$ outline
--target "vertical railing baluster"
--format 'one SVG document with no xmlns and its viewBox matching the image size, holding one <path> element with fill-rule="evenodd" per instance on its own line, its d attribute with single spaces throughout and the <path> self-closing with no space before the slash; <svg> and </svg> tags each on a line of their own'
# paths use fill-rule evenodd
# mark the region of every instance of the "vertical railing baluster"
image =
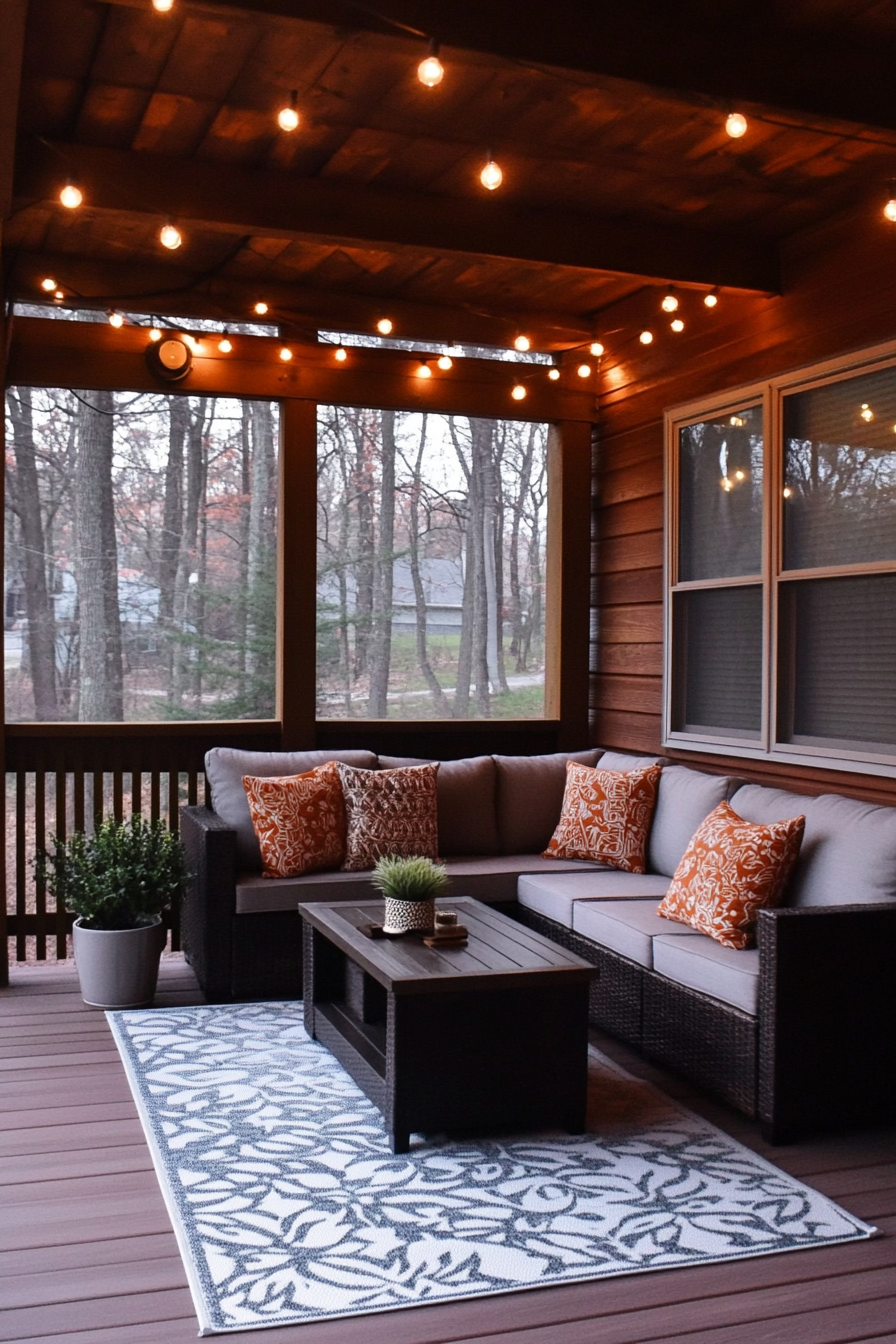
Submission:
<svg viewBox="0 0 896 1344">
<path fill-rule="evenodd" d="M 92 805 L 94 828 L 102 822 L 104 814 L 104 773 L 100 770 L 93 770 L 93 794 Z"/>
<path fill-rule="evenodd" d="M 180 775 L 176 769 L 172 768 L 168 773 L 168 824 L 170 829 L 175 832 L 179 831 Z"/>
<path fill-rule="evenodd" d="M 67 776 L 64 767 L 55 772 L 55 786 L 56 790 L 55 807 L 56 812 L 55 833 L 57 839 L 63 840 L 67 833 L 66 813 L 67 791 Z M 55 905 L 56 933 L 56 958 L 63 961 L 67 955 L 67 925 L 65 905 L 61 899 L 57 898 Z"/>
<path fill-rule="evenodd" d="M 132 789 L 131 808 L 132 812 L 138 815 L 142 812 L 142 775 L 139 769 L 134 768 L 131 775 Z"/>
<path fill-rule="evenodd" d="M 39 876 L 34 882 L 35 915 L 35 954 L 38 961 L 45 961 L 47 956 L 47 929 L 46 884 Z M 35 771 L 34 824 L 34 852 L 37 856 L 45 849 L 45 771 Z"/>
<path fill-rule="evenodd" d="M 198 797 L 198 772 L 194 770 L 188 771 L 187 782 L 187 802 L 189 806 L 196 806 Z"/>
<path fill-rule="evenodd" d="M 74 776 L 74 829 L 83 832 L 85 828 L 85 775 L 83 771 L 75 771 Z"/>
<path fill-rule="evenodd" d="M 16 830 L 15 845 L 16 868 L 15 875 L 16 909 L 16 955 L 18 961 L 25 961 L 27 952 L 26 931 L 26 854 L 25 850 L 27 809 L 26 808 L 26 786 L 27 776 L 25 771 L 20 770 L 15 773 L 16 796 L 15 801 Z"/>
<path fill-rule="evenodd" d="M 154 768 L 150 774 L 150 814 L 151 820 L 155 821 L 160 818 L 160 790 L 161 780 L 159 768 Z"/>
<path fill-rule="evenodd" d="M 124 814 L 123 803 L 123 773 L 119 768 L 112 772 L 112 799 L 113 815 L 116 821 L 120 823 L 123 819 Z"/>
</svg>

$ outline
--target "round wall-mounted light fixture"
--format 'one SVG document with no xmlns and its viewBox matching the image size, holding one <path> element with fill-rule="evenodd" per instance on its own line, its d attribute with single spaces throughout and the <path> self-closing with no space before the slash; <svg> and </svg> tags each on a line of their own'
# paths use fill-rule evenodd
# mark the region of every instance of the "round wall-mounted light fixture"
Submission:
<svg viewBox="0 0 896 1344">
<path fill-rule="evenodd" d="M 179 381 L 188 375 L 192 366 L 193 354 L 188 343 L 181 336 L 167 335 L 163 339 L 149 344 L 146 351 L 146 360 L 151 371 L 158 377 L 167 382 Z"/>
</svg>

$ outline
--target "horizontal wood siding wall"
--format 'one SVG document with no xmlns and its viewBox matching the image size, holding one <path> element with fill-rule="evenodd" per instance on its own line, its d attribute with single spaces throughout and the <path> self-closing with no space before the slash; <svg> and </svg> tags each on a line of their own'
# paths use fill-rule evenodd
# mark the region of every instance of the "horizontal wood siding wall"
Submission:
<svg viewBox="0 0 896 1344">
<path fill-rule="evenodd" d="M 607 390 L 601 398 L 601 442 L 595 483 L 597 502 L 592 560 L 590 728 L 593 743 L 622 749 L 659 752 L 661 739 L 663 552 L 663 413 L 668 407 L 896 337 L 896 229 L 867 201 L 859 213 L 789 239 L 782 256 L 783 294 L 771 300 L 722 295 L 716 313 L 701 318 L 671 346 L 668 339 L 612 359 L 604 371 Z M 833 789 L 874 801 L 896 802 L 896 779 L 668 750 L 666 754 L 707 769 L 817 792 Z M 650 319 L 643 296 L 635 296 L 604 314 L 606 330 L 636 331 Z"/>
</svg>

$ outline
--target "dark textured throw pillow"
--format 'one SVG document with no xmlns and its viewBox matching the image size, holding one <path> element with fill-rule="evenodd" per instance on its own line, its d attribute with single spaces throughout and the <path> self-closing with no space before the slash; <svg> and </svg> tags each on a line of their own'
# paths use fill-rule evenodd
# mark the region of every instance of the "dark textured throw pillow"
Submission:
<svg viewBox="0 0 896 1344">
<path fill-rule="evenodd" d="M 346 857 L 342 866 L 344 871 L 360 871 L 372 869 L 378 858 L 386 855 L 438 857 L 436 783 L 439 765 L 432 764 L 389 770 L 364 770 L 338 763 L 338 769 L 343 791 L 346 821 Z"/>
</svg>

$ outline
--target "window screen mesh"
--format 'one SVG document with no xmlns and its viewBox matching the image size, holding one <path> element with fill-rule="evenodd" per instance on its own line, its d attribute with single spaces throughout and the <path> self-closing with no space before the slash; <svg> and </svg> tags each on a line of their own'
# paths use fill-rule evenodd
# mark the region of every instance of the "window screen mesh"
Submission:
<svg viewBox="0 0 896 1344">
<path fill-rule="evenodd" d="M 763 413 L 760 405 L 682 428 L 679 435 L 679 542 L 678 581 L 759 575 L 761 568 L 763 461 Z"/>
<path fill-rule="evenodd" d="M 760 585 L 675 593 L 673 600 L 677 703 L 672 717 L 674 731 L 705 732 L 755 739 L 761 735 L 762 682 L 762 591 Z"/>
</svg>

